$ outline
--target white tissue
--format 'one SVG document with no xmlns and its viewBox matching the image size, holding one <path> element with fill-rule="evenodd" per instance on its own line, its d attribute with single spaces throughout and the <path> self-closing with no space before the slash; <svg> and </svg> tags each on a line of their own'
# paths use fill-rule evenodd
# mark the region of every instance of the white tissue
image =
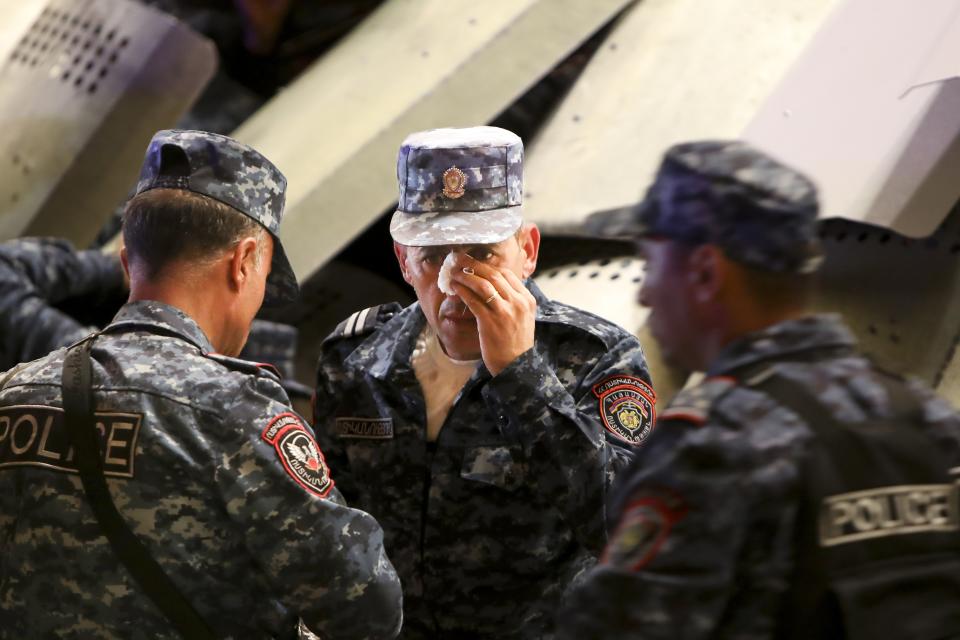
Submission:
<svg viewBox="0 0 960 640">
<path fill-rule="evenodd" d="M 442 292 L 448 295 L 456 295 L 456 292 L 452 289 L 451 282 L 452 271 L 455 264 L 455 256 L 453 252 L 447 254 L 441 267 L 438 277 L 438 286 L 441 291 Z"/>
</svg>

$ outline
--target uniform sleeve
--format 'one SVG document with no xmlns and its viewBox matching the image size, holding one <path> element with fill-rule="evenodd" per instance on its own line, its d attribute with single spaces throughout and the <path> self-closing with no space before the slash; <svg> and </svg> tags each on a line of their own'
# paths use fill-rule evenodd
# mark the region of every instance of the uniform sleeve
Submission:
<svg viewBox="0 0 960 640">
<path fill-rule="evenodd" d="M 233 451 L 225 450 L 216 470 L 216 478 L 226 509 L 242 533 L 251 556 L 257 560 L 276 596 L 291 612 L 295 612 L 311 630 L 326 640 L 396 637 L 402 621 L 402 599 L 400 582 L 383 548 L 383 533 L 377 521 L 365 512 L 347 507 L 333 483 L 323 454 L 303 420 L 282 403 L 265 401 L 254 415 L 231 415 L 226 419 L 240 423 L 223 427 L 246 436 Z M 250 384 L 271 385 L 262 380 Z"/>
<path fill-rule="evenodd" d="M 597 356 L 595 363 L 580 383 L 570 390 L 534 348 L 523 354 L 491 380 L 483 392 L 487 404 L 499 421 L 504 435 L 519 443 L 524 453 L 528 482 L 534 483 L 538 492 L 556 497 L 557 506 L 583 546 L 599 554 L 606 540 L 605 513 L 607 494 L 617 474 L 628 465 L 639 445 L 653 427 L 655 401 L 644 357 L 638 341 L 632 336 L 624 336 L 616 345 Z M 618 394 L 619 410 L 614 405 L 613 394 Z"/>
<path fill-rule="evenodd" d="M 124 288 L 123 272 L 118 258 L 95 251 L 75 251 L 68 242 L 50 239 L 29 239 L 6 243 L 0 250 L 0 338 L 3 342 L 1 351 L 14 360 L 8 364 L 36 359 L 59 347 L 73 343 L 94 330 L 81 325 L 70 316 L 50 306 L 68 298 L 89 296 L 93 305 L 100 298 Z"/>
<path fill-rule="evenodd" d="M 776 635 L 776 619 L 792 568 L 794 520 L 796 513 L 796 467 L 778 452 L 776 439 L 759 448 L 730 429 L 711 423 L 700 426 L 678 420 L 664 420 L 627 472 L 609 542 L 599 562 L 570 592 L 559 619 L 560 638 L 629 638 L 635 640 L 700 639 L 727 637 L 766 639 Z"/>
</svg>

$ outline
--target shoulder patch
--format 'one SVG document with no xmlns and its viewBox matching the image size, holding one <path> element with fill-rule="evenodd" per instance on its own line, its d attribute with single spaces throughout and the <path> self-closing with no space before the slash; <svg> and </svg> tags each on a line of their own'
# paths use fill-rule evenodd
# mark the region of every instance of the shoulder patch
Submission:
<svg viewBox="0 0 960 640">
<path fill-rule="evenodd" d="M 399 303 L 393 302 L 371 307 L 355 312 L 339 324 L 323 342 L 326 343 L 331 341 L 362 336 L 370 333 L 378 326 L 386 322 L 403 309 Z"/>
<path fill-rule="evenodd" d="M 656 395 L 650 385 L 642 379 L 628 375 L 611 375 L 593 387 L 593 392 L 598 399 L 600 417 L 606 429 L 619 439 L 633 446 L 638 446 L 648 437 L 654 427 L 656 419 Z"/>
<path fill-rule="evenodd" d="M 668 537 L 673 526 L 683 518 L 686 512 L 681 500 L 669 494 L 638 497 L 625 508 L 619 523 L 601 557 L 600 564 L 618 567 L 630 571 L 638 571 L 655 558 L 659 550 Z"/>
<path fill-rule="evenodd" d="M 736 385 L 736 380 L 728 377 L 712 377 L 706 379 L 700 384 L 690 388 L 682 390 L 674 399 L 660 417 L 661 421 L 666 420 L 678 420 L 692 423 L 699 426 L 706 422 L 711 408 L 715 402 Z"/>
<path fill-rule="evenodd" d="M 277 415 L 270 420 L 261 435 L 263 440 L 274 447 L 280 461 L 288 475 L 308 492 L 321 498 L 325 498 L 335 486 L 324 457 L 312 434 L 308 431 L 300 417 L 292 413 L 286 412 Z"/>
<path fill-rule="evenodd" d="M 273 365 L 269 363 L 261 363 L 230 357 L 215 353 L 205 353 L 204 356 L 221 364 L 231 370 L 262 377 L 269 377 L 274 379 L 278 382 L 282 380 L 282 376 L 278 369 Z"/>
</svg>

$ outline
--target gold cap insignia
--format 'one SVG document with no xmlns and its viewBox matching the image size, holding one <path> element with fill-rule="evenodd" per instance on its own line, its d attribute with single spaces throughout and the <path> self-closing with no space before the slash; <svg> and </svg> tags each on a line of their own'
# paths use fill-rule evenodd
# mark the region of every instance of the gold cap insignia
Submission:
<svg viewBox="0 0 960 640">
<path fill-rule="evenodd" d="M 455 166 L 447 169 L 442 175 L 443 189 L 443 195 L 451 199 L 459 199 L 465 194 L 465 187 L 467 180 L 465 173 Z"/>
</svg>

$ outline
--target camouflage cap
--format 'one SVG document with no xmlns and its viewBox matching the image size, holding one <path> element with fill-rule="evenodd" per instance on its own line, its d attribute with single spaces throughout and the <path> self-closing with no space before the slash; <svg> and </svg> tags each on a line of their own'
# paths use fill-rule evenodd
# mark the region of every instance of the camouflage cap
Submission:
<svg viewBox="0 0 960 640">
<path fill-rule="evenodd" d="M 262 225 L 273 236 L 274 246 L 271 272 L 267 280 L 267 288 L 264 302 L 268 305 L 296 301 L 299 290 L 297 280 L 284 251 L 278 235 L 285 202 L 286 178 L 271 162 L 253 148 L 223 135 L 200 131 L 174 130 L 161 130 L 154 135 L 148 147 L 136 189 L 136 195 L 155 188 L 183 189 L 213 198 L 235 209 Z"/>
<path fill-rule="evenodd" d="M 822 259 L 815 225 L 819 208 L 816 188 L 807 177 L 743 142 L 735 141 L 700 141 L 675 145 L 666 152 L 655 179 L 642 202 L 632 210 L 632 226 L 625 231 L 641 237 L 663 237 L 690 244 L 711 243 L 719 245 L 730 258 L 749 266 L 767 271 L 805 273 L 815 271 Z"/>
<path fill-rule="evenodd" d="M 391 221 L 390 231 L 394 240 L 401 244 L 412 246 L 424 246 L 454 244 L 490 244 L 509 238 L 521 225 L 523 143 L 517 135 L 502 128 L 483 126 L 460 129 L 436 129 L 412 134 L 405 139 L 399 151 L 397 168 L 399 188 L 398 208 Z"/>
</svg>

